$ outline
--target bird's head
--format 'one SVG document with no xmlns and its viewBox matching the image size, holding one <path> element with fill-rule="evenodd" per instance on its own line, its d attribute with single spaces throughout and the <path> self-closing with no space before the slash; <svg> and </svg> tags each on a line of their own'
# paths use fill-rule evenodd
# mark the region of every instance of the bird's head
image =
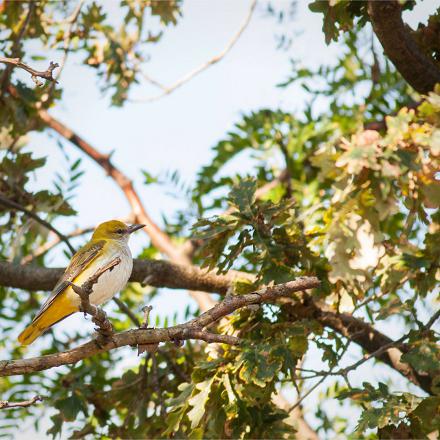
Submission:
<svg viewBox="0 0 440 440">
<path fill-rule="evenodd" d="M 146 226 L 141 224 L 126 225 L 125 223 L 115 220 L 111 220 L 98 225 L 93 234 L 92 239 L 95 240 L 115 240 L 127 242 L 130 234 Z"/>
</svg>

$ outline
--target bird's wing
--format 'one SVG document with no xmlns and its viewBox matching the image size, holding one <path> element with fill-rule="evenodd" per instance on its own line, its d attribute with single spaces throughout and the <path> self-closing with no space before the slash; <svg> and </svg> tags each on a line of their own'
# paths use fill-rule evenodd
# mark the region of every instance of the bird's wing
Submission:
<svg viewBox="0 0 440 440">
<path fill-rule="evenodd" d="M 104 240 L 94 242 L 89 242 L 75 253 L 61 278 L 58 281 L 53 290 L 34 319 L 36 319 L 50 306 L 57 296 L 61 294 L 69 285 L 69 282 L 73 282 L 87 267 L 98 255 L 106 243 Z"/>
</svg>

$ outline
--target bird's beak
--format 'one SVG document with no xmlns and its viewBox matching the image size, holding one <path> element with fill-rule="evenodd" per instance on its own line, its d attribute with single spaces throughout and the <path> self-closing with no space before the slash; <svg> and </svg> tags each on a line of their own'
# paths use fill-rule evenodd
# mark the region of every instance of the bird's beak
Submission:
<svg viewBox="0 0 440 440">
<path fill-rule="evenodd" d="M 130 234 L 146 226 L 143 224 L 134 224 L 127 227 L 128 234 Z"/>
</svg>

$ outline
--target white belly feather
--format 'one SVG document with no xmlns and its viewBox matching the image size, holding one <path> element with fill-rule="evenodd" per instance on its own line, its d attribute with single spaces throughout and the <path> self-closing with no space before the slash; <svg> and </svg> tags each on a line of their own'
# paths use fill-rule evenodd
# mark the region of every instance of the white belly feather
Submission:
<svg viewBox="0 0 440 440">
<path fill-rule="evenodd" d="M 91 276 L 95 274 L 98 269 L 113 261 L 117 256 L 121 259 L 120 263 L 114 267 L 111 271 L 107 271 L 99 277 L 98 282 L 94 284 L 90 298 L 90 302 L 95 305 L 100 305 L 110 300 L 113 296 L 124 288 L 131 274 L 133 265 L 133 259 L 128 245 L 116 245 L 97 265 L 95 260 L 84 272 L 74 283 L 80 285 L 86 281 Z M 80 302 L 79 296 L 69 288 L 68 296 L 79 306 Z"/>
</svg>

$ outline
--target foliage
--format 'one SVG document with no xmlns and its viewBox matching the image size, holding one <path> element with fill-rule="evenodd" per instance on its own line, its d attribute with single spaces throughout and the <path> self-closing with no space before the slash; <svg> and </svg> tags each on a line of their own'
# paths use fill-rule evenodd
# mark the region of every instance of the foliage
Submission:
<svg viewBox="0 0 440 440">
<path fill-rule="evenodd" d="M 187 198 L 189 209 L 164 222 L 166 231 L 177 243 L 190 236 L 200 243 L 193 261 L 222 274 L 232 269 L 256 274 L 255 282 L 235 282 L 233 294 L 240 295 L 266 284 L 285 282 L 301 275 L 316 275 L 323 285 L 310 296 L 333 312 L 345 312 L 374 326 L 397 327 L 406 351 L 400 360 L 419 375 L 432 377 L 432 395 L 428 396 L 390 373 L 386 383 L 369 380 L 352 386 L 346 374 L 337 379 L 334 372 L 361 357 L 353 341 L 312 317 L 293 316 L 288 304 L 273 304 L 244 309 L 220 321 L 217 331 L 240 336 L 244 343 L 237 347 L 188 342 L 182 348 L 170 343 L 138 358 L 128 349 L 116 350 L 52 371 L 0 379 L 0 400 L 21 400 L 38 393 L 45 396 L 44 405 L 0 412 L 0 434 L 13 436 L 22 420 L 32 420 L 38 431 L 41 419 L 52 420 L 47 435 L 83 438 L 295 438 L 298 426 L 290 420 L 288 408 L 276 405 L 273 395 L 293 388 L 302 396 L 318 378 L 329 376 L 321 399 L 352 408 L 333 417 L 324 404 L 316 410 L 313 426 L 320 435 L 393 438 L 398 434 L 422 438 L 439 429 L 440 359 L 438 323 L 425 324 L 434 313 L 440 276 L 440 88 L 422 98 L 413 92 L 386 58 L 382 58 L 367 22 L 366 1 L 314 1 L 309 9 L 322 14 L 325 41 L 339 41 L 340 54 L 333 64 L 312 69 L 292 60 L 292 71 L 279 86 L 289 95 L 294 87 L 302 87 L 308 97 L 303 109 L 294 114 L 282 109 L 261 109 L 246 113 L 213 149 L 214 159 L 201 169 L 190 192 L 181 181 L 178 170 L 159 177 L 144 171 L 145 185 L 170 183 Z M 179 25 L 181 18 L 179 2 L 126 0 L 119 5 L 118 24 L 106 9 L 107 3 L 90 2 L 83 6 L 74 21 L 64 21 L 73 11 L 72 3 L 32 2 L 3 2 L 0 18 L 1 53 L 28 61 L 38 61 L 39 51 L 67 51 L 96 72 L 100 89 L 110 96 L 109 105 L 123 106 L 132 87 L 139 81 L 149 45 L 157 43 L 169 25 Z M 45 160 L 27 149 L 26 133 L 44 129 L 36 110 L 58 104 L 62 98 L 62 80 L 37 88 L 18 79 L 18 72 L 4 68 L 0 75 L 0 194 L 48 221 L 76 214 L 69 203 L 82 179 L 81 161 L 72 161 L 65 146 L 66 167 L 54 180 L 53 189 L 33 191 L 32 179 L 45 169 Z M 50 240 L 48 231 L 25 213 L 0 207 L 0 258 L 17 263 Z M 27 357 L 30 352 L 14 343 L 16 334 L 41 303 L 40 294 L 0 286 L 1 346 L 4 359 Z M 80 328 L 68 336 L 49 331 L 42 341 L 42 354 L 58 352 L 88 339 L 90 335 Z M 132 310 L 162 291 L 129 284 L 119 297 Z M 113 308 L 109 314 L 118 332 L 134 326 L 129 316 Z M 143 249 L 138 258 L 157 258 L 158 250 L 152 246 Z M 308 360 L 318 353 L 324 369 L 309 369 Z M 163 312 L 155 325 L 166 326 L 177 320 Z M 250 170 L 237 166 L 245 156 L 254 165 Z M 369 360 L 371 369 L 382 372 L 379 361 Z M 184 318 L 189 319 L 200 311 L 187 308 Z M 356 427 L 350 420 L 354 410 L 360 413 Z M 45 265 L 46 255 L 34 259 L 33 264 Z M 413 2 L 405 2 L 404 8 L 413 8 Z"/>
</svg>

